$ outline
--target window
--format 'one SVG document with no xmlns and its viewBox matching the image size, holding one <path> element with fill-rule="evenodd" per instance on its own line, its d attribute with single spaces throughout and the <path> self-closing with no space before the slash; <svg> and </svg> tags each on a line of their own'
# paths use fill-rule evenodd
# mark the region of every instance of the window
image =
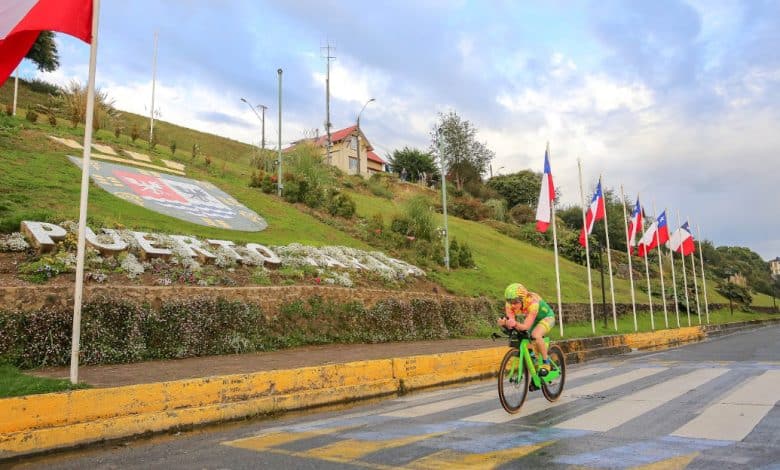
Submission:
<svg viewBox="0 0 780 470">
<path fill-rule="evenodd" d="M 357 150 L 358 137 L 352 137 L 350 141 L 350 148 L 353 150 Z"/>
<path fill-rule="evenodd" d="M 358 169 L 358 162 L 357 158 L 353 157 L 349 157 L 349 167 L 350 173 L 354 174 L 357 173 Z"/>
</svg>

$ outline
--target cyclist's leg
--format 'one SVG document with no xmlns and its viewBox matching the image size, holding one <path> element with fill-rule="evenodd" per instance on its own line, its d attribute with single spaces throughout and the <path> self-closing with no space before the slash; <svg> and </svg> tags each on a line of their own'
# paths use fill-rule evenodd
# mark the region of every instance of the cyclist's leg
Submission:
<svg viewBox="0 0 780 470">
<path fill-rule="evenodd" d="M 548 358 L 546 345 L 544 341 L 544 336 L 548 334 L 556 323 L 554 317 L 546 317 L 538 322 L 538 323 L 534 328 L 531 334 L 534 344 L 546 362 Z"/>
</svg>

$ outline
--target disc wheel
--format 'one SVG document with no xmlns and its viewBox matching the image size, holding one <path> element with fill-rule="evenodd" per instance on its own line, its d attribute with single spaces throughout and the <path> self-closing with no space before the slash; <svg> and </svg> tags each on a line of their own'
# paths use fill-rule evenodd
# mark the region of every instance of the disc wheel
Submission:
<svg viewBox="0 0 780 470">
<path fill-rule="evenodd" d="M 529 385 L 529 375 L 527 372 L 525 363 L 522 361 L 517 348 L 511 348 L 505 355 L 501 363 L 498 378 L 498 392 L 500 401 L 502 406 L 508 413 L 513 414 L 518 413 L 524 403 L 527 396 Z"/>
<path fill-rule="evenodd" d="M 551 364 L 552 370 L 558 370 L 561 374 L 549 383 L 543 380 L 542 381 L 542 392 L 546 399 L 551 402 L 558 400 L 562 393 L 565 383 L 565 374 L 566 370 L 565 357 L 563 352 L 559 346 L 556 345 L 549 347 L 548 354 Z"/>
</svg>

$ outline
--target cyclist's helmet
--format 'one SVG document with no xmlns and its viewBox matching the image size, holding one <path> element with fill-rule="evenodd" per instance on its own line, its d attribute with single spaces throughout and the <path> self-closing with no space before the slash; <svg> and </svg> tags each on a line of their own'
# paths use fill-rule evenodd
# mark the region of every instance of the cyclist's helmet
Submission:
<svg viewBox="0 0 780 470">
<path fill-rule="evenodd" d="M 505 289 L 504 296 L 506 301 L 510 302 L 518 298 L 522 298 L 526 296 L 527 290 L 522 284 L 518 283 L 512 283 Z"/>
</svg>

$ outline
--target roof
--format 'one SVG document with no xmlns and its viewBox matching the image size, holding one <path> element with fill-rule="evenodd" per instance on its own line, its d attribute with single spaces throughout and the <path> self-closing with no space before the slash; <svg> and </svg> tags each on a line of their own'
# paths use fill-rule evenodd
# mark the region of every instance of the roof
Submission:
<svg viewBox="0 0 780 470">
<path fill-rule="evenodd" d="M 383 164 L 386 162 L 374 152 L 372 151 L 368 151 L 367 154 L 367 159 L 378 163 Z"/>
<path fill-rule="evenodd" d="M 321 147 L 325 147 L 328 139 L 326 134 L 318 137 L 302 139 L 294 142 L 288 147 L 282 150 L 286 153 L 290 151 L 299 144 L 305 142 L 311 142 L 315 145 Z M 356 125 L 335 131 L 331 133 L 331 140 L 333 143 L 337 143 L 355 134 L 357 127 Z M 364 134 L 360 131 L 367 148 L 369 149 L 369 153 L 373 148 Z"/>
</svg>

